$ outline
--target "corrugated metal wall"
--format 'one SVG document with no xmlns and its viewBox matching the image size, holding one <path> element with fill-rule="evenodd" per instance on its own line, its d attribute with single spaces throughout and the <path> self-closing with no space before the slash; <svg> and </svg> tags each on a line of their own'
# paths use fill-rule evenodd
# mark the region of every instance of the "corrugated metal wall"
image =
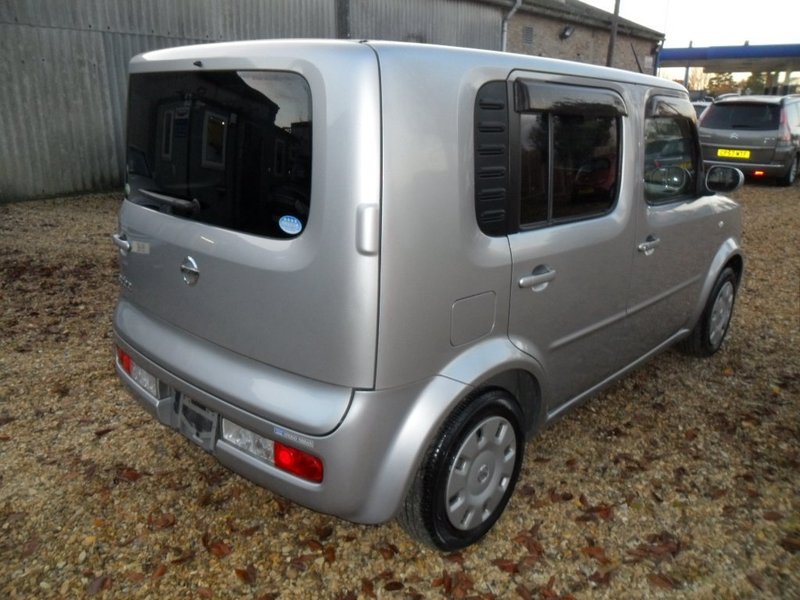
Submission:
<svg viewBox="0 0 800 600">
<path fill-rule="evenodd" d="M 132 55 L 152 49 L 221 40 L 290 37 L 332 37 L 349 29 L 352 38 L 410 40 L 499 49 L 501 8 L 467 0 L 0 0 L 0 201 L 120 188 L 124 170 L 124 122 L 127 64 Z M 341 24 L 341 14 L 349 15 L 349 27 Z"/>
<path fill-rule="evenodd" d="M 504 13 L 500 8 L 482 3 L 447 0 L 351 0 L 351 37 L 420 42 L 499 50 L 501 46 L 501 22 Z"/>
</svg>

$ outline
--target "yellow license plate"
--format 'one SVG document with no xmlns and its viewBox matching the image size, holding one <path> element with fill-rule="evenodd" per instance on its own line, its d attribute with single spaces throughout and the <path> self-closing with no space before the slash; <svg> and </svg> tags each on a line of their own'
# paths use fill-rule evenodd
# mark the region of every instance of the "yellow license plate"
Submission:
<svg viewBox="0 0 800 600">
<path fill-rule="evenodd" d="M 733 158 L 748 159 L 750 158 L 750 150 L 738 150 L 719 148 L 717 151 L 717 157 Z"/>
</svg>

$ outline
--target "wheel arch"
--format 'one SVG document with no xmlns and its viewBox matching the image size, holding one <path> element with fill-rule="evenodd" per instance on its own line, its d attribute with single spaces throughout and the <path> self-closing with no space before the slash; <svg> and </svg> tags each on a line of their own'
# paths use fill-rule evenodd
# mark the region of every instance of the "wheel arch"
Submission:
<svg viewBox="0 0 800 600">
<path fill-rule="evenodd" d="M 720 273 L 727 267 L 731 267 L 736 274 L 736 281 L 737 289 L 740 287 L 744 273 L 744 259 L 740 245 L 736 239 L 728 238 L 720 246 L 706 273 L 701 292 L 697 300 L 692 316 L 690 329 L 695 325 L 702 315 L 708 298 Z"/>
</svg>

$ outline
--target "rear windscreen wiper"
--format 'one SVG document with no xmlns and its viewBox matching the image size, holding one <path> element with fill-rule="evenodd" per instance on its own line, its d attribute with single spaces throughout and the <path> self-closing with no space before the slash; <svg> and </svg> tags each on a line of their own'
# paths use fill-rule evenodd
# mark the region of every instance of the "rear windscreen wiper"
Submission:
<svg viewBox="0 0 800 600">
<path fill-rule="evenodd" d="M 140 188 L 138 191 L 142 194 L 149 198 L 168 205 L 173 208 L 193 213 L 200 211 L 201 205 L 197 199 L 188 200 L 166 195 Z"/>
</svg>

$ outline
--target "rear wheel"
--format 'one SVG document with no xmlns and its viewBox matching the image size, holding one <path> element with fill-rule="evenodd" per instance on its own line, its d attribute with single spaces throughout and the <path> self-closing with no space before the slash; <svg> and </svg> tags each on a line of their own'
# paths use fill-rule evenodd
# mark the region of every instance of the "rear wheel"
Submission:
<svg viewBox="0 0 800 600">
<path fill-rule="evenodd" d="M 712 290 L 702 315 L 690 334 L 682 343 L 681 348 L 688 354 L 705 357 L 713 354 L 719 350 L 729 327 L 732 316 L 736 293 L 737 277 L 732 268 L 727 267 L 720 274 Z"/>
<path fill-rule="evenodd" d="M 798 171 L 800 167 L 800 155 L 796 155 L 786 175 L 780 179 L 780 183 L 785 186 L 791 186 L 795 181 L 797 177 Z"/>
<path fill-rule="evenodd" d="M 524 433 L 521 426 L 522 416 L 516 404 L 505 392 L 494 390 L 461 404 L 448 419 L 431 446 L 406 497 L 398 521 L 413 538 L 446 551 L 453 551 L 474 543 L 486 534 L 501 515 L 511 496 L 519 474 L 524 448 Z"/>
</svg>

